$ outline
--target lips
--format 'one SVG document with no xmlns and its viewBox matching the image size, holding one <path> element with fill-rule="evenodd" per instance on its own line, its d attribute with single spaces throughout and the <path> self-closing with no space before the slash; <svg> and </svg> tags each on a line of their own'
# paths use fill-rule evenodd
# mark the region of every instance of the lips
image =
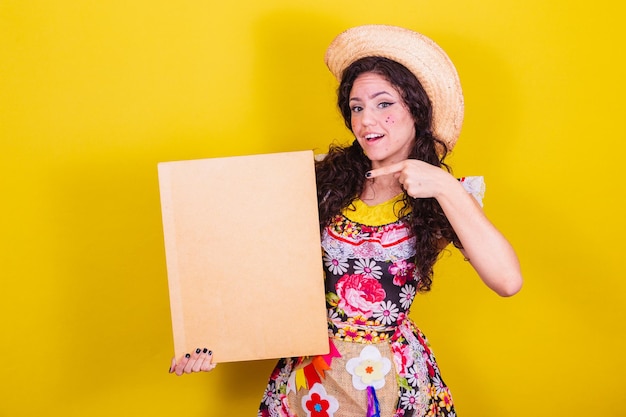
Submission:
<svg viewBox="0 0 626 417">
<path fill-rule="evenodd" d="M 368 142 L 374 141 L 380 139 L 384 136 L 383 134 L 371 133 L 364 136 L 365 140 Z"/>
</svg>

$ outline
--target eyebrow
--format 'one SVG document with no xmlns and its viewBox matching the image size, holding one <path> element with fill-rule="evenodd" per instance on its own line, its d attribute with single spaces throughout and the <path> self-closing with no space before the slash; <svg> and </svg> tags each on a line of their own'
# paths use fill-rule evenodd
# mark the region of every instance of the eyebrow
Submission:
<svg viewBox="0 0 626 417">
<path fill-rule="evenodd" d="M 384 90 L 375 93 L 370 96 L 369 99 L 373 99 L 381 95 L 385 94 L 391 96 L 392 96 L 392 94 Z M 352 97 L 348 100 L 351 101 L 361 101 L 361 99 L 357 97 Z"/>
</svg>

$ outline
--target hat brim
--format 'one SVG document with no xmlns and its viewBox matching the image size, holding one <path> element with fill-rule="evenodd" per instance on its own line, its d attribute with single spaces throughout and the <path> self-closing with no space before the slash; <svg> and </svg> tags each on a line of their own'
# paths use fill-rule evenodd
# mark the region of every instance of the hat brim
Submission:
<svg viewBox="0 0 626 417">
<path fill-rule="evenodd" d="M 449 150 L 453 148 L 460 134 L 464 116 L 464 101 L 459 77 L 454 65 L 446 53 L 434 41 L 422 34 L 400 27 L 384 25 L 365 25 L 349 29 L 338 35 L 328 47 L 325 57 L 325 62 L 332 74 L 340 81 L 345 69 L 356 60 L 371 56 L 381 56 L 395 61 L 403 65 L 415 75 L 428 95 L 432 106 L 432 130 L 435 137 L 444 142 Z"/>
</svg>

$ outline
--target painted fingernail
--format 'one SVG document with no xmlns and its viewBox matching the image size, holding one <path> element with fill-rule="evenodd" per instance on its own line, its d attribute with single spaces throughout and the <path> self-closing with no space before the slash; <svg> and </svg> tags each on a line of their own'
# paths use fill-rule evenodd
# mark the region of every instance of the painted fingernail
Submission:
<svg viewBox="0 0 626 417">
<path fill-rule="evenodd" d="M 372 173 L 371 175 L 371 171 L 369 171 L 365 174 L 366 178 L 367 178 L 371 177 Z"/>
<path fill-rule="evenodd" d="M 201 349 L 199 348 L 196 349 L 196 354 L 200 353 L 201 351 Z"/>
<path fill-rule="evenodd" d="M 212 351 L 210 349 L 208 352 L 209 355 L 212 355 Z"/>
<path fill-rule="evenodd" d="M 207 353 L 208 351 L 207 347 L 206 349 L 205 347 L 203 350 L 203 353 Z"/>
<path fill-rule="evenodd" d="M 185 358 L 190 358 L 191 355 L 188 353 L 185 355 Z"/>
</svg>

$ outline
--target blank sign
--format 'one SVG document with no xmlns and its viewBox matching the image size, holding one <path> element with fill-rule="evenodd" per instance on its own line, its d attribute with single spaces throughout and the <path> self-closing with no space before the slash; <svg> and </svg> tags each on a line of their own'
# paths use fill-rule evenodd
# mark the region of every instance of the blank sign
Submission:
<svg viewBox="0 0 626 417">
<path fill-rule="evenodd" d="M 313 156 L 312 151 L 256 155 L 158 163 L 164 237 L 175 353 L 177 358 L 198 348 L 213 349 L 214 363 L 324 354 L 329 350 Z"/>
</svg>

